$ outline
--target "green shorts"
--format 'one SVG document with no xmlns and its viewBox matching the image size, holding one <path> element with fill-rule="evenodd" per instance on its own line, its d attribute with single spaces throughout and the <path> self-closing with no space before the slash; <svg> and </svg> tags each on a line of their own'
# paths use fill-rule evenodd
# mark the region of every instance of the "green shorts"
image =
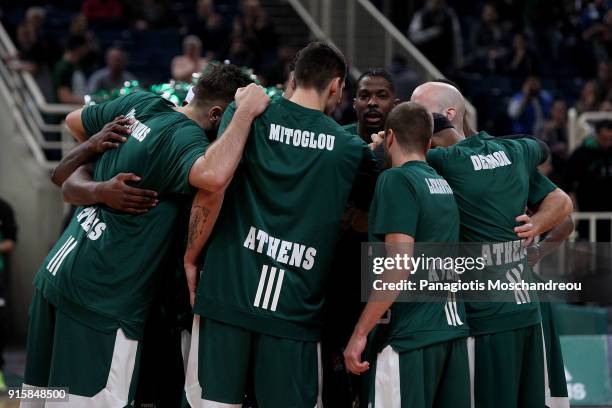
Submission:
<svg viewBox="0 0 612 408">
<path fill-rule="evenodd" d="M 545 382 L 544 359 L 542 331 L 541 325 L 537 324 L 525 328 L 478 336 L 468 339 L 468 349 L 470 356 L 470 367 L 474 388 L 474 399 L 476 408 L 541 408 L 545 406 Z"/>
<path fill-rule="evenodd" d="M 68 387 L 69 402 L 57 402 L 58 407 L 122 408 L 130 404 L 134 399 L 140 349 L 139 341 L 127 339 L 121 329 L 110 333 L 96 330 L 75 320 L 58 310 L 44 298 L 40 292 L 36 289 L 30 306 L 24 388 Z M 40 407 L 53 405 L 42 401 L 22 402 L 21 407 Z"/>
<path fill-rule="evenodd" d="M 194 408 L 206 407 L 225 408 L 241 408 L 249 381 L 252 377 L 255 398 L 259 408 L 277 408 L 281 407 L 302 408 L 311 408 L 321 406 L 320 387 L 321 382 L 320 351 L 319 344 L 269 336 L 195 315 L 192 330 L 191 344 L 187 368 L 185 390 L 189 404 Z"/>
<path fill-rule="evenodd" d="M 470 391 L 468 357 L 466 339 L 462 338 L 429 346 L 412 351 L 397 353 L 390 345 L 383 349 L 377 356 L 370 377 L 370 382 L 368 399 L 370 408 L 470 408 Z"/>
</svg>

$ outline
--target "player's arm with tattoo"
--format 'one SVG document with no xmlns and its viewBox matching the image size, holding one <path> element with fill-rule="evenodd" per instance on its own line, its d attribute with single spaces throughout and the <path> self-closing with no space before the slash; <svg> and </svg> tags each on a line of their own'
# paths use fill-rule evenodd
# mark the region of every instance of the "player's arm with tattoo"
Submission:
<svg viewBox="0 0 612 408">
<path fill-rule="evenodd" d="M 369 300 L 361 314 L 343 354 L 344 356 L 346 368 L 354 374 L 361 374 L 369 369 L 369 362 L 365 361 L 361 361 L 361 356 L 365 348 L 368 336 L 379 320 L 393 304 L 400 292 L 396 291 L 387 290 L 380 294 L 373 294 Z M 412 257 L 413 253 L 414 238 L 408 235 L 399 233 L 391 233 L 385 235 L 386 253 L 386 258 L 395 258 L 395 255 Z M 382 276 L 385 282 L 392 282 L 396 283 L 408 278 L 410 271 L 409 269 L 386 270 Z"/>
<path fill-rule="evenodd" d="M 200 189 L 194 198 L 191 210 L 188 232 L 188 238 L 186 251 L 184 255 L 184 265 L 190 296 L 191 305 L 193 306 L 195 299 L 198 275 L 199 256 L 211 233 L 221 208 L 224 197 L 224 192 L 213 193 Z"/>
<path fill-rule="evenodd" d="M 267 108 L 270 100 L 261 86 L 252 84 L 246 87 L 238 89 L 235 96 L 237 108 L 230 123 L 221 136 L 207 149 L 205 154 L 196 161 L 190 170 L 189 181 L 191 185 L 200 189 L 216 193 L 224 190 L 230 182 L 237 167 L 241 160 L 245 145 L 249 135 L 252 121 Z"/>
</svg>

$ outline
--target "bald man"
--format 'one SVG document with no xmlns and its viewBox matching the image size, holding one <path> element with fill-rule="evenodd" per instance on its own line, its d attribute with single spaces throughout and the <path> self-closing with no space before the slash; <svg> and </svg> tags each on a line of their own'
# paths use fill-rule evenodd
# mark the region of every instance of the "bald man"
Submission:
<svg viewBox="0 0 612 408">
<path fill-rule="evenodd" d="M 517 251 L 517 256 L 506 257 L 495 250 L 502 242 L 504 248 L 514 248 L 517 238 L 529 240 L 549 230 L 564 221 L 572 210 L 570 198 L 535 169 L 545 158 L 539 145 L 533 139 L 497 139 L 482 131 L 465 140 L 464 126 L 465 114 L 465 101 L 460 92 L 452 85 L 438 82 L 428 82 L 415 89 L 411 101 L 422 103 L 431 112 L 443 115 L 456 130 L 456 145 L 430 150 L 427 158 L 430 165 L 446 178 L 456 195 L 461 225 L 460 238 L 462 242 L 482 242 L 483 255 L 490 259 L 487 278 L 504 282 L 510 279 L 526 279 L 525 275 L 517 272 L 528 270 L 525 250 Z M 505 302 L 489 303 L 466 303 L 466 309 L 472 336 L 470 357 L 474 391 L 473 398 L 476 407 L 527 408 L 545 406 L 545 393 L 544 358 L 540 310 L 539 305 L 528 292 L 517 292 Z M 526 206 L 538 204 L 540 209 L 531 217 L 522 214 Z"/>
</svg>

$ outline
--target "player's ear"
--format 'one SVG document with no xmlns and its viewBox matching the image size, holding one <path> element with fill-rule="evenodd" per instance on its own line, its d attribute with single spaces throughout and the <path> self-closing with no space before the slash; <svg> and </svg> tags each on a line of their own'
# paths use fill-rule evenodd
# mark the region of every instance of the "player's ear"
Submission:
<svg viewBox="0 0 612 408">
<path fill-rule="evenodd" d="M 334 95 L 339 92 L 341 91 L 342 83 L 342 82 L 341 78 L 337 77 L 331 81 L 330 88 L 330 95 Z"/>
<path fill-rule="evenodd" d="M 400 103 L 400 99 L 398 98 L 396 98 L 393 103 L 394 106 L 396 106 Z"/>
<path fill-rule="evenodd" d="M 393 129 L 388 129 L 387 131 L 386 129 L 384 142 L 386 145 L 387 149 L 389 149 L 395 142 L 395 135 Z"/>
<path fill-rule="evenodd" d="M 450 122 L 452 123 L 456 115 L 456 109 L 451 107 L 451 108 L 446 109 L 445 114 L 445 115 Z"/>
<path fill-rule="evenodd" d="M 428 142 L 425 150 L 426 152 L 432 148 L 433 139 L 431 137 Z"/>
<path fill-rule="evenodd" d="M 219 123 L 222 117 L 224 109 L 221 106 L 215 105 L 209 109 L 208 114 L 208 118 L 213 127 L 216 127 Z"/>
</svg>

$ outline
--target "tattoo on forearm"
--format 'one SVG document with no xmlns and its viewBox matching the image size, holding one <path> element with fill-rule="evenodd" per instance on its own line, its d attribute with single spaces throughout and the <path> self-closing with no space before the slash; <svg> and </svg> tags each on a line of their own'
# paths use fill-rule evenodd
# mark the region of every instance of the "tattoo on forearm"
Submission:
<svg viewBox="0 0 612 408">
<path fill-rule="evenodd" d="M 204 227 L 208 218 L 210 213 L 210 209 L 206 207 L 198 205 L 194 205 L 191 210 L 190 220 L 188 232 L 188 237 L 187 248 L 192 249 L 195 245 L 198 239 L 203 235 L 204 231 Z"/>
</svg>

